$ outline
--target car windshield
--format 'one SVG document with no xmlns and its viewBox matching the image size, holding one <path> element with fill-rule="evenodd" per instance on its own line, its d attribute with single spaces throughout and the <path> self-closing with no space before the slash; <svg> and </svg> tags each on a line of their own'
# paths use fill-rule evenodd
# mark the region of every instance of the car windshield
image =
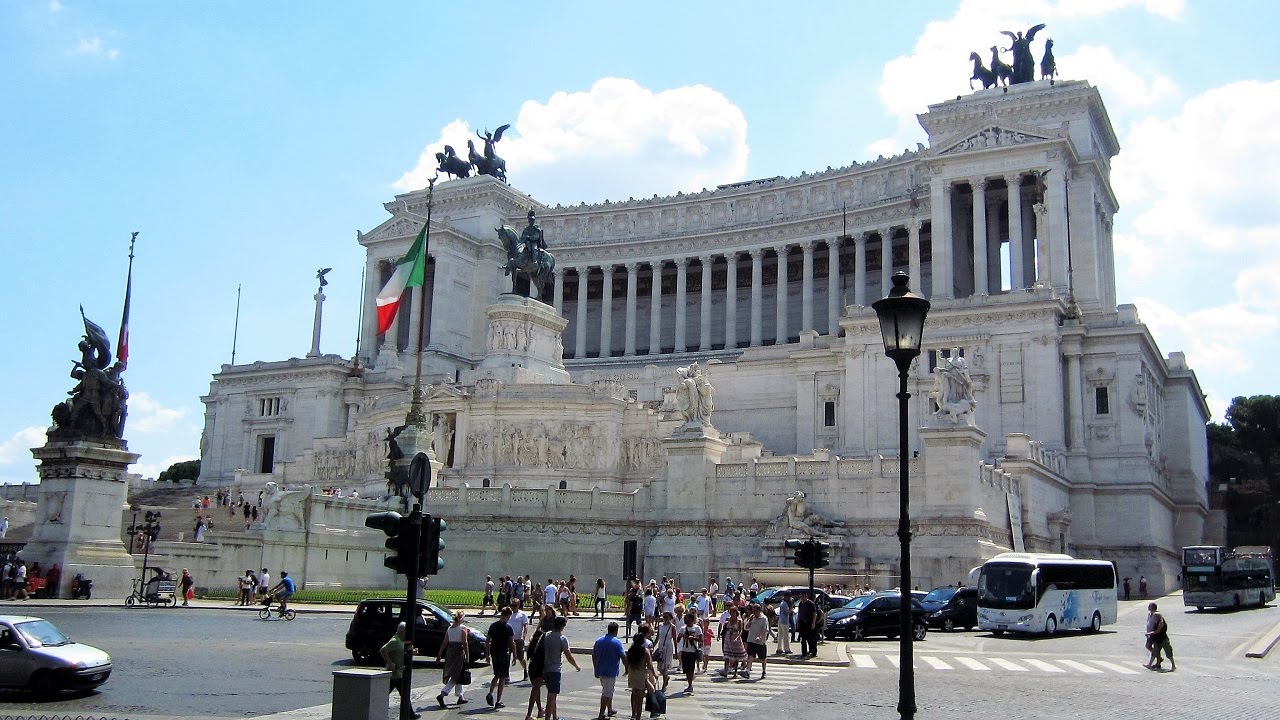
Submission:
<svg viewBox="0 0 1280 720">
<path fill-rule="evenodd" d="M 940 587 L 929 592 L 921 601 L 925 603 L 944 603 L 948 601 L 958 592 L 958 588 L 950 587 Z"/>
<path fill-rule="evenodd" d="M 15 624 L 15 628 L 31 647 L 51 647 L 69 644 L 71 641 L 65 636 L 51 623 L 45 620 L 34 620 Z"/>
<path fill-rule="evenodd" d="M 421 604 L 426 606 L 428 612 L 435 616 L 441 621 L 447 625 L 452 623 L 452 613 L 429 601 L 420 600 Z"/>
<path fill-rule="evenodd" d="M 978 606 L 1000 609 L 1026 609 L 1034 607 L 1036 602 L 1031 581 L 1032 569 L 1030 565 L 989 563 L 981 569 L 978 588 Z"/>
<path fill-rule="evenodd" d="M 842 606 L 843 608 L 847 609 L 860 610 L 866 606 L 873 598 L 873 596 L 860 596 L 852 599 Z"/>
<path fill-rule="evenodd" d="M 755 596 L 755 600 L 762 603 L 768 601 L 779 592 L 779 588 L 769 588 L 760 592 Z"/>
</svg>

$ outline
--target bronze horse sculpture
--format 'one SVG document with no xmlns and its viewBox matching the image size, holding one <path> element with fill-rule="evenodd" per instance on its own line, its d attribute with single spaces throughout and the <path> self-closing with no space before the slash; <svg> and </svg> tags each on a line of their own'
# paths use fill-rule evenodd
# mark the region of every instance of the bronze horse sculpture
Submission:
<svg viewBox="0 0 1280 720">
<path fill-rule="evenodd" d="M 970 58 L 973 63 L 973 74 L 970 80 L 970 88 L 973 89 L 973 80 L 980 80 L 983 84 L 983 89 L 987 89 L 997 85 L 998 81 L 996 74 L 984 66 L 981 58 L 977 52 L 971 52 Z"/>
<path fill-rule="evenodd" d="M 457 155 L 453 147 L 445 144 L 443 152 L 434 154 L 439 164 L 439 171 L 458 178 L 466 178 L 470 176 L 471 164 Z"/>
<path fill-rule="evenodd" d="M 513 228 L 504 224 L 495 229 L 507 254 L 507 261 L 503 267 L 504 274 L 512 276 L 514 293 L 516 275 L 520 273 L 525 274 L 529 280 L 531 296 L 533 287 L 537 287 L 538 299 L 541 300 L 544 285 L 553 278 L 555 267 L 554 256 L 544 249 L 522 241 L 521 235 Z"/>
</svg>

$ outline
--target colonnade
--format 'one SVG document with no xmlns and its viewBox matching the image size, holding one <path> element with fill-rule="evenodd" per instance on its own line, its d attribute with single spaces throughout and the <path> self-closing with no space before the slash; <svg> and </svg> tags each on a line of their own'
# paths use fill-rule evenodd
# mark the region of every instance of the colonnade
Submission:
<svg viewBox="0 0 1280 720">
<path fill-rule="evenodd" d="M 561 264 L 553 282 L 553 306 L 572 322 L 566 334 L 566 358 L 609 357 L 709 351 L 792 342 L 803 331 L 837 335 L 842 308 L 848 302 L 865 305 L 881 296 L 898 268 L 921 278 L 921 231 L 927 224 L 915 218 L 905 224 L 887 226 L 833 239 L 778 243 L 764 247 L 687 256 L 599 263 Z M 691 280 L 697 278 L 695 292 L 690 292 Z M 620 323 L 614 316 L 616 311 L 625 315 Z M 626 290 L 615 294 L 615 282 Z"/>
</svg>

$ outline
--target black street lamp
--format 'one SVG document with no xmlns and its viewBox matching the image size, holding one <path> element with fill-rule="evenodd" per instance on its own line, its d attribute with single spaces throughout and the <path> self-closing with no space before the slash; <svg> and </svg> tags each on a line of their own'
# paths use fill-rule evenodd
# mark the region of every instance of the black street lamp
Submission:
<svg viewBox="0 0 1280 720">
<path fill-rule="evenodd" d="M 885 354 L 897 364 L 899 378 L 899 454 L 900 476 L 900 514 L 898 534 L 901 543 L 900 620 L 900 681 L 898 711 L 902 720 L 911 720 L 916 712 L 913 660 L 913 632 L 914 616 L 912 612 L 910 553 L 909 474 L 907 421 L 909 393 L 907 383 L 908 371 L 911 363 L 920 353 L 924 322 L 930 306 L 930 301 L 910 292 L 908 275 L 900 271 L 892 276 L 893 287 L 887 296 L 872 304 L 880 322 Z"/>
<path fill-rule="evenodd" d="M 149 554 L 152 544 L 158 536 L 161 531 L 160 519 L 162 514 L 158 511 L 146 511 L 144 517 L 144 524 L 138 525 L 137 518 L 138 506 L 134 505 L 130 508 L 134 513 L 133 517 L 134 521 L 127 533 L 131 538 L 131 545 L 136 544 L 137 536 L 142 536 L 143 540 L 144 558 L 141 580 L 142 584 L 146 582 L 146 572 L 148 568 Z M 144 595 L 146 590 L 140 588 Z"/>
</svg>

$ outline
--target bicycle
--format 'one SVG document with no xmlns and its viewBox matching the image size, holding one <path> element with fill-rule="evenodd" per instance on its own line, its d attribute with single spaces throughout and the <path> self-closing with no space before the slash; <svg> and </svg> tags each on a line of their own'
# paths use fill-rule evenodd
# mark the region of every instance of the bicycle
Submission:
<svg viewBox="0 0 1280 720">
<path fill-rule="evenodd" d="M 272 606 L 277 598 L 273 593 L 259 602 L 263 605 L 259 612 L 259 618 L 263 620 L 271 619 L 272 613 Z M 285 609 L 283 605 L 276 613 L 277 617 L 290 621 L 296 619 L 296 611 L 292 608 Z"/>
</svg>

